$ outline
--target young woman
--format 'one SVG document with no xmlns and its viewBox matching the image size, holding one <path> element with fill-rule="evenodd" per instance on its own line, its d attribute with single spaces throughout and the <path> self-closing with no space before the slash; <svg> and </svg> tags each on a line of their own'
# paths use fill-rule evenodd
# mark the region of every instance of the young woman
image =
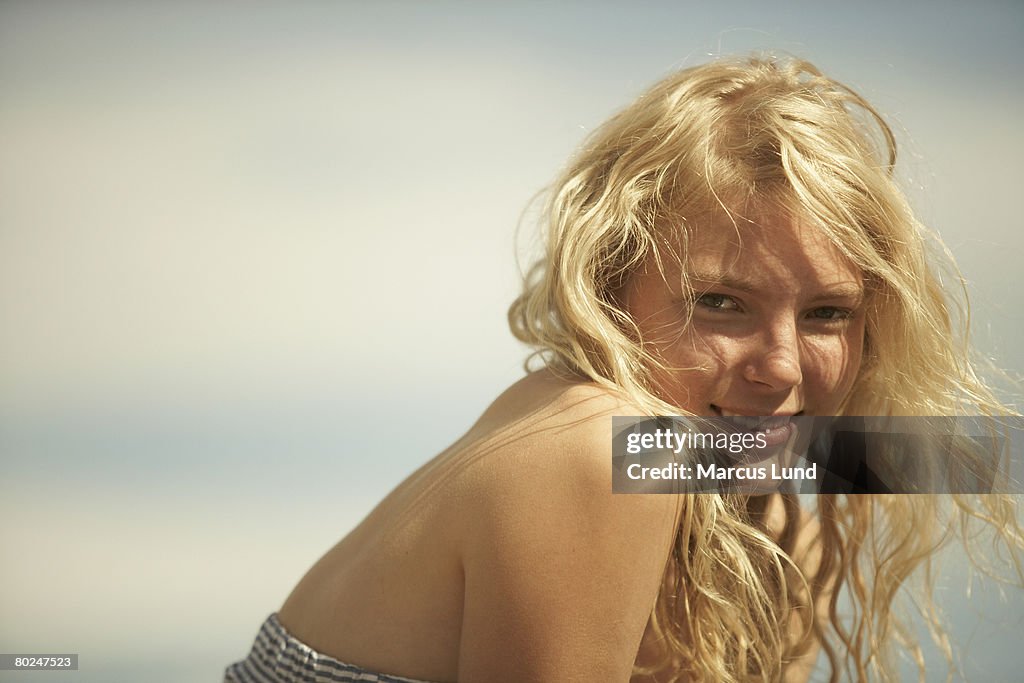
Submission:
<svg viewBox="0 0 1024 683">
<path fill-rule="evenodd" d="M 888 609 L 894 594 L 945 538 L 943 500 L 936 496 L 823 495 L 807 510 L 793 494 L 616 495 L 610 491 L 612 415 L 772 416 L 775 425 L 797 415 L 1000 415 L 1008 412 L 976 377 L 927 254 L 930 238 L 914 218 L 893 179 L 895 146 L 889 128 L 862 98 L 803 61 L 754 58 L 714 62 L 675 73 L 593 133 L 550 193 L 547 255 L 531 270 L 509 317 L 514 334 L 539 352 L 537 368 L 497 398 L 463 437 L 407 479 L 309 571 L 277 614 L 267 619 L 248 658 L 228 668 L 225 681 L 651 681 L 805 681 L 824 646 L 834 680 L 892 674 L 889 647 L 903 636 Z M 1010 496 L 955 497 L 955 516 L 984 518 L 1018 556 L 1021 540 Z M 847 590 L 855 613 L 842 619 L 836 605 Z"/>
</svg>

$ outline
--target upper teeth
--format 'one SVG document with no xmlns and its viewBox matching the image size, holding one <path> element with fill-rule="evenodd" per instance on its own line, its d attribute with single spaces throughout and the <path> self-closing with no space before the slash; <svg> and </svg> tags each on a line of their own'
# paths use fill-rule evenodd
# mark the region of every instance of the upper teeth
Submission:
<svg viewBox="0 0 1024 683">
<path fill-rule="evenodd" d="M 725 417 L 731 418 L 733 423 L 745 429 L 766 431 L 783 426 L 789 422 L 789 416 L 764 417 L 741 415 L 724 410 L 720 410 L 721 414 Z"/>
</svg>

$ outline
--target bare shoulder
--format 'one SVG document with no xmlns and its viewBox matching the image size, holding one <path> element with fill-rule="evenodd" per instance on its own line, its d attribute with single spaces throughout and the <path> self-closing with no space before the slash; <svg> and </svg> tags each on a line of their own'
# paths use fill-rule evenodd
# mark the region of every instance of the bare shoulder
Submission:
<svg viewBox="0 0 1024 683">
<path fill-rule="evenodd" d="M 511 386 L 497 398 L 480 420 L 489 429 L 505 424 L 528 422 L 546 418 L 566 420 L 572 423 L 580 419 L 594 418 L 602 415 L 631 414 L 637 411 L 625 398 L 607 388 L 581 378 L 558 374 L 550 370 L 540 370 L 529 375 Z"/>
<path fill-rule="evenodd" d="M 473 502 L 485 503 L 481 512 L 494 511 L 506 520 L 533 513 L 522 504 L 533 501 L 548 510 L 564 507 L 595 514 L 618 514 L 674 507 L 675 498 L 671 496 L 633 496 L 611 495 L 613 416 L 637 414 L 638 410 L 617 394 L 591 383 L 541 378 L 534 383 L 517 385 L 495 402 L 496 410 L 487 437 L 461 455 L 464 475 L 461 484 Z"/>
<path fill-rule="evenodd" d="M 543 400 L 507 425 L 506 431 L 478 453 L 468 453 L 460 494 L 467 512 L 461 551 L 465 577 L 465 599 L 459 680 L 627 680 L 648 618 L 654 605 L 679 515 L 676 496 L 611 494 L 611 417 L 635 412 L 619 397 L 592 384 L 571 384 L 536 387 Z"/>
</svg>

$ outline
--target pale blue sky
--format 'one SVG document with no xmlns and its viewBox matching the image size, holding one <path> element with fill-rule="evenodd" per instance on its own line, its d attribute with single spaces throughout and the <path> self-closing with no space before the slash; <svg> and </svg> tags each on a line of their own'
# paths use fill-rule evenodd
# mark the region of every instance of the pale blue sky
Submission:
<svg viewBox="0 0 1024 683">
<path fill-rule="evenodd" d="M 7 2 L 0 6 L 0 442 L 1 649 L 73 649 L 99 663 L 73 680 L 135 680 L 131 668 L 148 668 L 147 681 L 180 680 L 203 674 L 156 670 L 168 652 L 212 668 L 243 654 L 255 629 L 312 561 L 355 523 L 390 486 L 454 438 L 518 372 L 524 352 L 506 331 L 505 310 L 516 290 L 514 227 L 530 198 L 552 178 L 584 134 L 666 72 L 720 54 L 772 47 L 805 57 L 867 95 L 898 129 L 902 174 L 918 212 L 952 247 L 973 290 L 979 347 L 1013 373 L 1024 369 L 1020 288 L 1024 238 L 1019 210 L 1024 9 L 1019 3 L 728 3 L 696 8 L 689 3 L 301 3 L 221 5 L 197 2 Z M 984 664 L 1020 667 L 1021 655 L 996 639 Z M 1020 601 L 996 618 L 1020 619 Z"/>
</svg>

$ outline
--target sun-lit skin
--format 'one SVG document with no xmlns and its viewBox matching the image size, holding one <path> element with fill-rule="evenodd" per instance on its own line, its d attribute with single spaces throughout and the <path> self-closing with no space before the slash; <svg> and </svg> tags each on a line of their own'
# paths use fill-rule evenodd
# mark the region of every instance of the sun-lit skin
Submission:
<svg viewBox="0 0 1024 683">
<path fill-rule="evenodd" d="M 726 217 L 693 230 L 682 265 L 677 257 L 663 259 L 663 274 L 652 260 L 625 285 L 624 305 L 638 326 L 645 344 L 668 368 L 656 375 L 661 395 L 670 402 L 696 415 L 834 415 L 840 408 L 860 369 L 864 340 L 864 287 L 862 274 L 814 224 L 776 213 L 754 221 L 737 218 L 736 225 Z M 680 279 L 680 269 L 685 267 L 694 293 L 684 292 Z"/>
</svg>

